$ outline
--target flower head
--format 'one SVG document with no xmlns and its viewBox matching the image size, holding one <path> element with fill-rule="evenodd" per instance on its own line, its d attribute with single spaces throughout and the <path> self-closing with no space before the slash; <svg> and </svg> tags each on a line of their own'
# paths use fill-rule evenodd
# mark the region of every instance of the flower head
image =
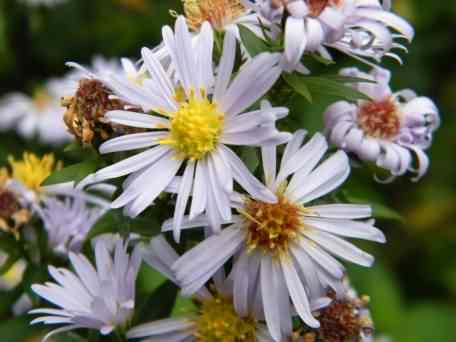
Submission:
<svg viewBox="0 0 456 342">
<path fill-rule="evenodd" d="M 24 152 L 22 160 L 16 160 L 12 157 L 8 158 L 11 170 L 10 178 L 20 183 L 29 190 L 38 193 L 40 192 L 44 181 L 49 177 L 54 170 L 61 168 L 61 162 L 56 162 L 53 154 L 47 154 L 42 157 L 41 158 L 34 154 L 29 152 Z"/>
<path fill-rule="evenodd" d="M 67 96 L 62 99 L 62 104 L 66 109 L 64 116 L 64 121 L 70 132 L 79 141 L 86 145 L 90 145 L 94 143 L 100 143 L 125 132 L 134 132 L 137 130 L 129 129 L 121 125 L 111 125 L 105 117 L 105 115 L 108 111 L 124 109 L 128 104 L 113 97 L 113 92 L 106 79 L 110 75 L 114 73 L 122 75 L 131 82 L 139 85 L 147 76 L 143 69 L 137 70 L 136 66 L 129 59 L 123 58 L 120 63 L 115 62 L 97 56 L 92 63 L 91 71 L 75 63 L 67 63 L 80 71 L 78 87 L 72 96 Z"/>
<path fill-rule="evenodd" d="M 209 22 L 215 30 L 223 30 L 228 25 L 233 23 L 238 18 L 246 13 L 246 8 L 242 5 L 240 0 L 183 0 L 184 11 L 189 27 L 193 30 L 198 31 L 204 22 Z"/>
<path fill-rule="evenodd" d="M 0 99 L 0 131 L 14 129 L 24 138 L 29 139 L 38 138 L 39 141 L 46 144 L 62 144 L 71 140 L 71 135 L 69 135 L 62 120 L 64 111 L 60 104 L 60 98 L 74 91 L 76 84 L 72 79 L 73 74 L 69 74 L 59 79 L 56 78 L 49 80 L 43 85 L 35 90 L 32 96 L 20 93 L 13 93 L 7 94 Z"/>
<path fill-rule="evenodd" d="M 399 56 L 389 51 L 394 48 L 405 48 L 393 40 L 397 37 L 405 38 L 410 41 L 414 35 L 414 30 L 404 19 L 392 13 L 377 0 L 367 2 L 354 0 L 266 0 L 254 1 L 244 0 L 245 6 L 257 13 L 259 17 L 264 17 L 270 19 L 266 22 L 273 36 L 277 36 L 277 28 L 282 28 L 282 21 L 286 21 L 283 29 L 284 43 L 284 53 L 282 65 L 286 71 L 307 71 L 300 62 L 305 52 L 317 52 L 326 58 L 332 59 L 326 48 L 334 48 L 369 63 L 365 58 L 371 58 L 378 61 L 385 55 L 401 60 Z"/>
<path fill-rule="evenodd" d="M 104 241 L 100 239 L 95 246 L 96 269 L 83 255 L 70 253 L 70 259 L 75 271 L 74 272 L 61 268 L 49 267 L 49 273 L 56 282 L 43 285 L 36 284 L 32 286 L 33 291 L 47 301 L 59 307 L 59 309 L 43 308 L 32 310 L 31 314 L 45 315 L 35 319 L 32 323 L 59 324 L 64 326 L 49 333 L 45 339 L 56 333 L 81 328 L 94 329 L 99 330 L 101 334 L 107 335 L 118 329 L 126 329 L 129 324 L 133 314 L 135 305 L 135 286 L 137 274 L 141 263 L 140 249 L 136 247 L 131 256 L 127 251 L 128 244 L 120 240 L 116 243 L 114 251 L 110 251 Z"/>
<path fill-rule="evenodd" d="M 110 82 L 118 98 L 136 107 L 142 108 L 142 112 L 128 111 L 111 111 L 105 115 L 112 123 L 145 129 L 143 133 L 125 135 L 108 141 L 100 147 L 100 153 L 108 153 L 141 149 L 147 150 L 98 171 L 93 177 L 93 182 L 129 175 L 124 184 L 124 192 L 111 204 L 115 208 L 124 207 L 129 216 L 137 216 L 151 204 L 163 190 L 177 192 L 174 226 L 175 239 L 179 239 L 182 219 L 191 195 L 190 216 L 195 217 L 207 210 L 213 229 L 218 231 L 222 221 L 231 218 L 229 203 L 235 180 L 254 197 L 269 202 L 275 202 L 275 196 L 253 177 L 240 159 L 227 145 L 248 146 L 258 146 L 264 144 L 278 144 L 290 139 L 289 133 L 280 133 L 275 127 L 275 122 L 288 114 L 288 108 L 263 109 L 246 111 L 271 88 L 280 75 L 277 55 L 267 53 L 261 54 L 241 68 L 236 77 L 232 78 L 235 55 L 235 37 L 228 32 L 225 37 L 223 53 L 216 76 L 212 67 L 213 31 L 209 24 L 205 22 L 195 40 L 190 33 L 184 18 L 178 17 L 174 33 L 169 26 L 163 29 L 164 44 L 170 53 L 172 68 L 175 72 L 175 79 L 169 76 L 153 52 L 146 48 L 142 50 L 144 64 L 150 76 L 142 85 L 137 85 L 112 75 Z"/>
<path fill-rule="evenodd" d="M 233 284 L 227 279 L 221 277 L 209 288 L 201 288 L 193 298 L 196 307 L 194 312 L 189 312 L 182 317 L 151 322 L 130 329 L 126 335 L 130 338 L 139 338 L 148 337 L 160 339 L 181 340 L 196 342 L 233 342 L 237 341 L 254 342 L 273 341 L 260 317 L 257 316 L 252 305 L 254 301 L 243 303 L 248 307 L 246 315 L 241 315 L 235 310 L 236 303 L 232 301 L 235 300 Z M 171 280 L 179 285 L 173 275 L 171 267 L 178 257 L 176 253 L 162 236 L 152 239 L 149 247 L 146 251 L 144 258 L 147 263 L 161 272 Z"/>
<path fill-rule="evenodd" d="M 39 213 L 40 216 L 48 233 L 49 246 L 57 252 L 66 255 L 69 251 L 74 252 L 79 252 L 88 234 L 93 226 L 107 210 L 108 206 L 108 201 L 103 207 L 98 204 L 91 203 L 83 193 L 75 190 L 71 195 L 61 199 L 57 197 L 49 197 L 43 200 Z"/>
<path fill-rule="evenodd" d="M 371 266 L 374 260 L 372 256 L 362 251 L 342 238 L 357 238 L 385 243 L 385 236 L 367 220 L 371 215 L 370 206 L 340 204 L 312 205 L 312 201 L 321 198 L 341 185 L 349 175 L 350 170 L 348 156 L 342 150 L 319 164 L 328 147 L 324 137 L 317 133 L 307 144 L 301 146 L 306 132 L 298 131 L 285 149 L 278 172 L 276 149 L 273 145 L 262 147 L 264 177 L 267 187 L 278 196 L 278 202 L 268 203 L 240 195 L 234 195 L 232 202 L 239 215 L 234 215 L 232 220 L 225 222 L 232 224 L 219 234 L 213 235 L 183 255 L 173 266 L 177 278 L 182 285 L 184 294 L 192 294 L 210 279 L 233 256 L 233 268 L 230 277 L 234 283 L 236 307 L 238 313 L 245 313 L 242 303 L 252 294 L 261 292 L 262 309 L 270 332 L 276 341 L 280 341 L 280 335 L 291 336 L 291 322 L 287 320 L 291 312 L 289 297 L 297 313 L 309 327 L 318 327 L 319 323 L 312 314 L 311 303 L 317 300 L 324 304 L 327 288 L 331 288 L 339 294 L 342 290 L 343 267 L 332 255 L 363 266 Z M 207 218 L 200 217 L 194 221 L 185 218 L 183 227 L 190 228 L 208 224 Z M 164 222 L 164 231 L 169 230 L 170 222 Z"/>
<path fill-rule="evenodd" d="M 417 173 L 415 180 L 420 179 L 427 171 L 430 162 L 424 151 L 431 146 L 433 132 L 438 128 L 440 121 L 438 110 L 433 102 L 427 97 L 418 97 L 412 90 L 403 90 L 395 93 L 389 88 L 390 71 L 376 67 L 368 74 L 354 68 L 341 70 L 341 74 L 349 76 L 363 78 L 375 83 L 360 83 L 355 87 L 360 91 L 369 96 L 371 100 L 352 103 L 344 101 L 337 102 L 329 107 L 325 114 L 326 129 L 328 134 L 329 140 L 340 148 L 353 153 L 362 160 L 375 162 L 378 166 L 391 172 L 392 177 L 404 175 L 408 171 Z M 417 167 L 414 166 L 414 155 L 417 160 Z"/>
</svg>

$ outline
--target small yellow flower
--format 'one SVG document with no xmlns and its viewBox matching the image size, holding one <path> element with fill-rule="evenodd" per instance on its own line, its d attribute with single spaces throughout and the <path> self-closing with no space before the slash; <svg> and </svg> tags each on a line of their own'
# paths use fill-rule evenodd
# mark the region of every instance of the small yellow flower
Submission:
<svg viewBox="0 0 456 342">
<path fill-rule="evenodd" d="M 35 191 L 40 191 L 41 185 L 53 171 L 62 167 L 62 162 L 56 162 L 53 154 L 47 154 L 40 158 L 32 153 L 24 152 L 23 156 L 23 160 L 16 161 L 12 156 L 8 159 L 11 169 L 11 178 L 20 182 L 29 189 Z"/>
</svg>

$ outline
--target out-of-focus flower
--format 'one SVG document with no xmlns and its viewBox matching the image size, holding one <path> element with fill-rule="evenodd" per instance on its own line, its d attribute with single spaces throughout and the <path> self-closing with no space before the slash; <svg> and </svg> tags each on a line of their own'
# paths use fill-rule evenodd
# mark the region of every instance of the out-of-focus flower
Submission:
<svg viewBox="0 0 456 342">
<path fill-rule="evenodd" d="M 148 338 L 166 341 L 186 341 L 190 342 L 205 341 L 221 341 L 270 342 L 274 341 L 268 332 L 265 326 L 256 315 L 254 307 L 249 305 L 255 301 L 255 296 L 245 299 L 248 300 L 242 304 L 246 306 L 246 311 L 245 315 L 240 315 L 235 311 L 234 291 L 242 291 L 242 289 L 235 289 L 229 280 L 220 277 L 210 289 L 203 288 L 195 295 L 194 300 L 198 309 L 184 317 L 172 319 L 165 319 L 140 325 L 129 330 L 127 334 L 128 338 Z M 145 261 L 158 270 L 178 285 L 170 266 L 177 260 L 178 256 L 162 236 L 152 240 L 145 256 Z"/>
<path fill-rule="evenodd" d="M 53 7 L 64 3 L 68 1 L 69 0 L 18 0 L 21 2 L 30 6 L 40 6 Z"/>
<path fill-rule="evenodd" d="M 185 294 L 191 294 L 200 288 L 234 255 L 231 278 L 235 288 L 242 289 L 234 293 L 235 308 L 242 314 L 244 309 L 243 303 L 256 294 L 261 293 L 264 315 L 271 334 L 278 342 L 281 335 L 291 336 L 291 310 L 289 298 L 294 305 L 299 316 L 310 327 L 318 327 L 319 323 L 312 314 L 310 301 L 325 297 L 328 286 L 338 293 L 343 292 L 342 283 L 344 268 L 332 255 L 369 268 L 375 259 L 348 242 L 342 237 L 363 239 L 383 243 L 385 239 L 384 234 L 369 222 L 363 221 L 371 216 L 371 207 L 363 205 L 329 204 L 308 205 L 336 189 L 345 181 L 351 171 L 346 153 L 340 151 L 318 165 L 328 148 L 325 138 L 317 133 L 307 144 L 303 145 L 305 131 L 298 131 L 285 149 L 278 172 L 276 146 L 262 147 L 264 177 L 266 185 L 278 198 L 277 203 L 269 203 L 243 196 L 233 198 L 232 202 L 239 215 L 234 215 L 232 220 L 225 222 L 232 224 L 219 234 L 213 235 L 183 255 L 173 266 Z M 185 217 L 182 227 L 189 228 L 208 225 L 208 219 L 202 216 L 193 221 Z M 170 222 L 164 222 L 164 230 L 169 230 Z"/>
<path fill-rule="evenodd" d="M 377 166 L 390 171 L 392 175 L 391 179 L 403 175 L 409 171 L 418 174 L 414 180 L 418 180 L 428 171 L 429 159 L 423 151 L 431 146 L 433 133 L 440 125 L 439 112 L 434 103 L 427 97 L 418 97 L 412 90 L 392 91 L 389 85 L 391 76 L 388 70 L 376 67 L 368 74 L 355 68 L 343 69 L 341 75 L 367 79 L 375 83 L 358 83 L 355 88 L 370 97 L 369 101 L 359 101 L 355 103 L 340 101 L 330 106 L 325 113 L 325 119 L 326 129 L 329 140 L 340 148 L 353 153 L 362 160 L 375 162 Z"/>
<path fill-rule="evenodd" d="M 199 31 L 204 22 L 209 22 L 214 29 L 214 30 L 221 31 L 227 30 L 229 26 L 235 26 L 241 18 L 247 14 L 247 9 L 242 5 L 240 0 L 183 0 L 183 4 L 185 15 L 189 28 L 195 31 Z"/>
<path fill-rule="evenodd" d="M 256 1 L 244 0 L 243 4 L 262 16 L 269 19 L 270 30 L 276 30 L 282 26 L 282 20 L 285 19 L 284 36 L 284 56 L 283 65 L 286 71 L 301 70 L 300 61 L 305 52 L 318 52 L 325 58 L 332 59 L 326 47 L 334 48 L 354 57 L 362 59 L 367 57 L 378 61 L 385 55 L 389 55 L 400 60 L 398 56 L 389 51 L 394 48 L 404 48 L 393 40 L 397 37 L 405 38 L 410 41 L 414 35 L 414 30 L 406 21 L 399 16 L 394 14 L 378 0 L 367 1 L 359 0 L 262 0 Z M 398 33 L 391 33 L 390 28 Z"/>
<path fill-rule="evenodd" d="M 47 308 L 41 308 L 30 311 L 31 314 L 43 315 L 33 320 L 32 324 L 42 323 L 53 325 L 63 325 L 63 327 L 54 330 L 46 336 L 44 340 L 57 333 L 82 328 L 99 330 L 101 334 L 106 335 L 110 334 L 117 329 L 121 331 L 127 329 L 133 314 L 135 305 L 135 284 L 141 261 L 140 248 L 136 247 L 131 256 L 127 253 L 128 242 L 118 241 L 114 250 L 111 254 L 102 240 L 95 245 L 96 270 L 84 255 L 70 253 L 70 257 L 75 273 L 66 269 L 59 269 L 49 266 L 49 273 L 56 282 L 43 285 L 36 284 L 32 286 L 33 291 L 41 297 L 59 307 L 59 309 Z"/>
<path fill-rule="evenodd" d="M 7 188 L 21 197 L 21 200 L 25 201 L 25 204 L 32 202 L 36 203 L 40 198 L 43 193 L 43 182 L 49 177 L 52 172 L 61 168 L 63 163 L 59 162 L 56 162 L 53 154 L 46 154 L 41 158 L 34 154 L 29 152 L 24 152 L 22 160 L 16 160 L 10 156 L 9 159 L 9 165 L 10 171 L 6 168 L 2 168 L 4 174 L 8 174 L 8 179 L 5 184 Z"/>
<path fill-rule="evenodd" d="M 20 284 L 21 280 L 22 282 L 24 272 L 27 266 L 26 262 L 23 260 L 19 260 L 11 266 L 9 270 L 0 277 L 0 290 L 4 291 L 8 291 L 13 289 Z M 2 257 L 3 252 L 0 251 L 0 266 L 2 266 L 4 261 L 6 261 L 6 259 Z"/>
<path fill-rule="evenodd" d="M 3 96 L 0 100 L 0 131 L 15 129 L 19 135 L 27 139 L 32 139 L 37 137 L 40 142 L 47 144 L 63 144 L 71 140 L 71 136 L 67 131 L 63 119 L 64 108 L 60 105 L 61 97 L 74 92 L 76 85 L 70 74 L 60 79 L 52 79 L 48 81 L 31 96 L 19 93 L 13 93 Z"/>
<path fill-rule="evenodd" d="M 239 158 L 227 145 L 248 146 L 259 146 L 263 144 L 279 144 L 290 139 L 290 133 L 280 133 L 275 126 L 275 122 L 288 114 L 288 108 L 263 109 L 245 112 L 271 88 L 281 73 L 278 63 L 279 56 L 267 53 L 261 54 L 241 68 L 238 74 L 232 79 L 235 56 L 235 37 L 228 32 L 225 38 L 223 52 L 216 77 L 212 67 L 213 31 L 208 23 L 204 24 L 198 37 L 197 44 L 192 46 L 192 39 L 184 17 L 178 17 L 174 33 L 170 27 L 165 27 L 163 31 L 164 42 L 170 52 L 171 62 L 176 71 L 177 84 L 168 75 L 152 51 L 146 48 L 142 50 L 143 60 L 151 78 L 145 80 L 141 86 L 113 76 L 110 82 L 121 100 L 141 108 L 144 113 L 132 111 L 113 111 L 106 114 L 111 123 L 146 129 L 145 133 L 130 134 L 107 141 L 100 148 L 101 154 L 142 149 L 147 150 L 98 171 L 92 178 L 96 182 L 129 175 L 124 184 L 124 191 L 112 204 L 113 208 L 125 207 L 126 214 L 135 217 L 145 210 L 158 196 L 176 181 L 179 168 L 186 166 L 179 186 L 173 226 L 176 240 L 179 239 L 182 220 L 191 194 L 193 199 L 189 213 L 193 218 L 206 211 L 214 230 L 219 230 L 221 223 L 231 218 L 230 201 L 234 180 L 253 196 L 266 202 L 274 202 L 277 197 L 255 178 Z M 144 114 L 153 111 L 161 115 Z"/>
<path fill-rule="evenodd" d="M 89 145 L 95 142 L 100 143 L 123 133 L 136 131 L 120 125 L 114 125 L 110 123 L 105 116 L 108 111 L 124 109 L 128 104 L 113 97 L 113 93 L 110 86 L 107 82 L 107 78 L 111 75 L 121 75 L 133 83 L 140 84 L 147 78 L 147 74 L 143 68 L 137 68 L 135 64 L 128 59 L 124 58 L 120 62 L 113 60 L 107 60 L 101 57 L 96 57 L 93 62 L 91 68 L 87 69 L 75 63 L 67 63 L 80 71 L 78 87 L 73 96 L 67 96 L 62 99 L 62 104 L 66 109 L 64 116 L 64 121 L 70 132 L 76 139 L 84 144 Z"/>
<path fill-rule="evenodd" d="M 45 198 L 42 203 L 40 209 L 39 214 L 48 233 L 48 242 L 50 247 L 55 251 L 64 255 L 67 255 L 69 251 L 74 252 L 79 252 L 88 234 L 94 225 L 107 211 L 109 207 L 109 202 L 101 203 L 98 202 L 104 202 L 101 198 L 95 203 L 91 202 L 91 197 L 78 190 L 74 190 L 70 195 L 64 198 L 52 197 Z"/>
<path fill-rule="evenodd" d="M 334 301 L 328 306 L 316 312 L 315 314 L 321 325 L 317 334 L 322 341 L 333 342 L 344 342 L 348 341 L 359 342 L 373 342 L 373 336 L 374 326 L 368 306 L 370 300 L 368 296 L 358 296 L 357 292 L 350 286 L 346 278 L 344 284 L 347 291 L 343 294 L 335 297 Z"/>
</svg>

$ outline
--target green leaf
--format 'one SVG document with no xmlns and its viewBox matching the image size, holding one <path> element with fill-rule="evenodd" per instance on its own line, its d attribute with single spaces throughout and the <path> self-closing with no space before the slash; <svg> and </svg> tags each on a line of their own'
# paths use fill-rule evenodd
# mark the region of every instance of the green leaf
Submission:
<svg viewBox="0 0 456 342">
<path fill-rule="evenodd" d="M 240 156 L 249 170 L 253 173 L 255 172 L 255 171 L 258 167 L 260 163 L 258 153 L 256 148 L 248 147 L 244 147 L 246 148 L 243 148 Z"/>
<path fill-rule="evenodd" d="M 311 53 L 310 56 L 318 62 L 327 66 L 330 65 L 334 64 L 336 63 L 332 60 L 325 58 L 320 55 L 316 53 Z"/>
<path fill-rule="evenodd" d="M 142 323 L 159 319 L 164 318 L 169 316 L 173 309 L 177 295 L 178 289 L 172 282 L 168 281 L 163 284 L 147 298 L 142 301 L 142 305 L 139 310 L 136 311 L 136 315 L 134 321 L 136 325 Z"/>
<path fill-rule="evenodd" d="M 320 94 L 329 97 L 335 97 L 350 101 L 363 100 L 369 100 L 369 97 L 355 89 L 346 85 L 347 79 L 339 76 L 335 77 L 336 76 L 324 77 L 305 76 L 294 74 L 284 74 L 284 78 L 289 85 L 298 93 L 306 98 L 310 102 L 312 102 L 312 98 L 314 94 Z"/>
<path fill-rule="evenodd" d="M 30 317 L 20 317 L 9 320 L 5 319 L 0 322 L 0 332 L 1 340 L 6 342 L 22 342 L 26 341 L 29 336 L 32 335 L 33 331 L 36 331 L 36 328 L 30 328 Z"/>
<path fill-rule="evenodd" d="M 178 295 L 173 309 L 171 315 L 171 317 L 181 317 L 196 312 L 197 308 L 195 304 L 191 298 L 185 297 Z"/>
<path fill-rule="evenodd" d="M 309 88 L 305 82 L 304 82 L 299 78 L 295 75 L 287 73 L 284 73 L 282 76 L 289 86 L 295 90 L 298 94 L 302 96 L 308 101 L 312 104 L 313 100 L 312 95 Z"/>
<path fill-rule="evenodd" d="M 54 172 L 45 180 L 44 185 L 50 185 L 73 181 L 78 182 L 80 181 L 90 174 L 95 172 L 101 165 L 99 160 L 92 159 L 83 162 L 71 165 L 60 170 Z"/>
<path fill-rule="evenodd" d="M 271 51 L 266 41 L 260 38 L 249 29 L 243 25 L 238 25 L 241 39 L 244 46 L 252 58 L 261 53 Z"/>
<path fill-rule="evenodd" d="M 68 333 L 63 333 L 55 335 L 48 340 L 51 342 L 85 342 L 88 340 L 80 336 L 75 333 L 71 332 L 66 332 Z"/>
<path fill-rule="evenodd" d="M 343 195 L 346 200 L 351 203 L 356 204 L 363 204 L 370 205 L 372 209 L 372 217 L 379 219 L 383 219 L 394 220 L 404 222 L 404 217 L 399 213 L 395 210 L 375 200 L 360 197 L 352 194 L 347 191 L 343 191 Z"/>
<path fill-rule="evenodd" d="M 371 300 L 369 305 L 376 326 L 380 331 L 389 332 L 394 331 L 397 327 L 401 326 L 405 314 L 402 302 L 400 288 L 398 283 L 391 272 L 377 260 L 374 266 L 368 269 L 364 269 L 352 264 L 347 265 L 348 271 L 352 284 L 360 295 L 368 295 Z"/>
</svg>

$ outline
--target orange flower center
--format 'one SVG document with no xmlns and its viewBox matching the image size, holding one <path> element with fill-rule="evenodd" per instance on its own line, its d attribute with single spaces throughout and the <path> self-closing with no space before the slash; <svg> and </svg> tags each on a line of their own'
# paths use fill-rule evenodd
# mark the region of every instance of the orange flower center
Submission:
<svg viewBox="0 0 456 342">
<path fill-rule="evenodd" d="M 400 132 L 401 122 L 396 105 L 389 97 L 385 99 L 380 101 L 374 101 L 368 102 L 361 106 L 358 112 L 358 126 L 364 131 L 366 135 L 377 138 L 388 139 L 392 139 Z"/>
<path fill-rule="evenodd" d="M 276 255 L 280 253 L 287 253 L 289 242 L 296 238 L 300 229 L 302 228 L 301 215 L 305 209 L 300 206 L 290 202 L 286 197 L 279 195 L 277 203 L 273 204 L 249 200 L 241 213 L 246 219 L 245 224 L 248 234 L 247 243 L 249 251 L 260 248 L 267 252 Z"/>
</svg>

